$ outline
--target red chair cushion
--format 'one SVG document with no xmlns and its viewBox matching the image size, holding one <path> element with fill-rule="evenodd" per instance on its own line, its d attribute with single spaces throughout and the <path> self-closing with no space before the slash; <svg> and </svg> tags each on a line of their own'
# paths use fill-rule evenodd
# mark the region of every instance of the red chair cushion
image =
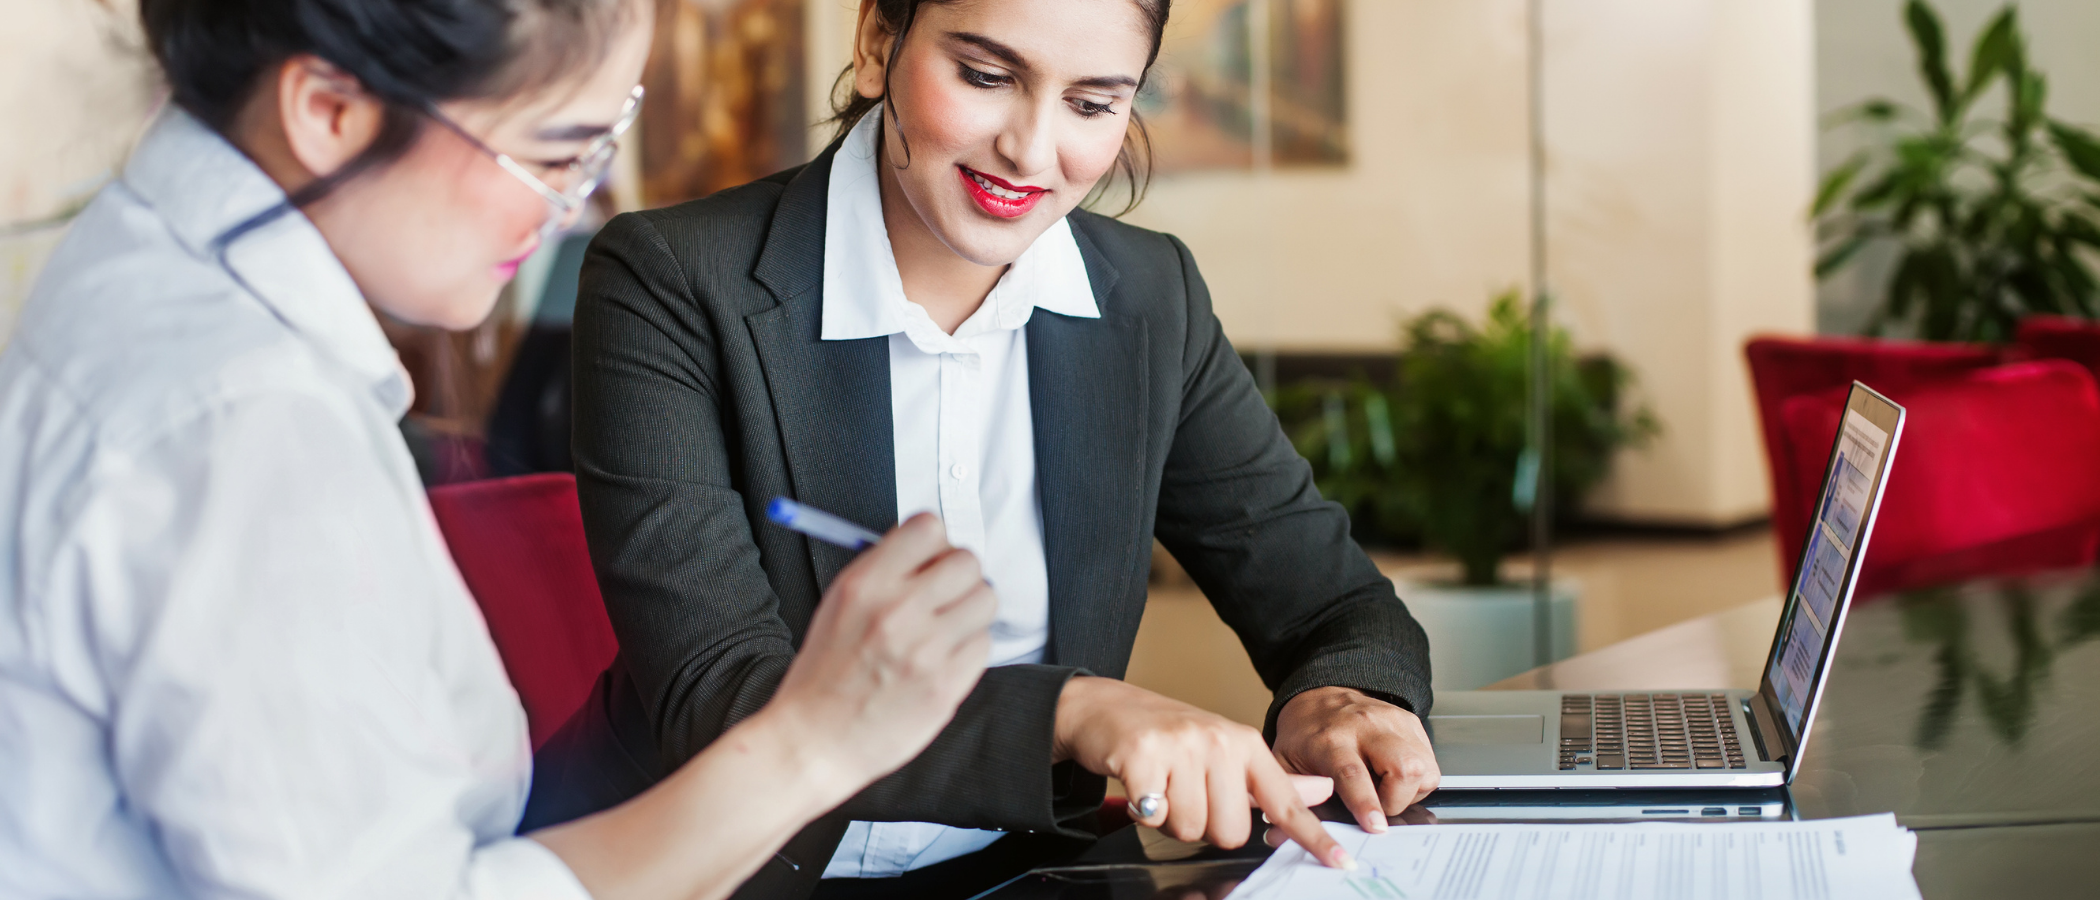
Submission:
<svg viewBox="0 0 2100 900">
<path fill-rule="evenodd" d="M 2061 316 L 2036 315 L 2021 319 L 2014 344 L 2021 356 L 2028 359 L 2066 359 L 2077 363 L 2100 376 L 2100 324 L 2092 321 Z"/>
<path fill-rule="evenodd" d="M 429 492 L 431 506 L 461 574 L 479 604 L 495 644 L 526 711 L 535 750 L 579 708 L 617 652 L 617 642 L 607 618 L 586 545 L 573 475 L 539 474 L 437 487 Z"/>
<path fill-rule="evenodd" d="M 2100 560 L 2100 519 L 1931 556 L 1880 564 L 1870 551 L 1870 565 L 1861 575 L 1857 596 L 1863 600 L 1885 594 L 1930 586 L 1954 584 L 1984 578 L 2007 578 L 2090 567 Z"/>
<path fill-rule="evenodd" d="M 1993 367 L 1958 378 L 1886 389 L 1868 382 L 1908 409 L 1907 421 L 1869 549 L 1861 587 L 1884 578 L 1878 572 L 1913 566 L 1920 560 L 2100 519 L 2100 392 L 2091 373 L 2072 363 L 2050 360 Z M 1788 399 L 1781 415 L 1792 477 L 1812 495 L 1819 487 L 1843 411 L 1844 388 Z"/>
<path fill-rule="evenodd" d="M 1745 352 L 1758 405 L 1771 480 L 1773 520 L 1783 577 L 1790 582 L 1806 536 L 1809 518 L 1821 473 L 1820 464 L 1806 481 L 1797 481 L 1783 432 L 1782 407 L 1792 397 L 1848 387 L 1855 379 L 1872 385 L 1885 393 L 1919 383 L 1954 377 L 2001 362 L 2000 350 L 1987 345 L 1932 343 L 1855 338 L 1794 338 L 1762 337 L 1747 342 Z"/>
</svg>

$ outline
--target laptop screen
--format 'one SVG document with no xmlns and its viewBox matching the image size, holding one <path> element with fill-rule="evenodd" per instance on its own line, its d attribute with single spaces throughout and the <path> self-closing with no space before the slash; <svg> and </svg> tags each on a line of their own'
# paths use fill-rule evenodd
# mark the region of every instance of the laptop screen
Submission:
<svg viewBox="0 0 2100 900">
<path fill-rule="evenodd" d="M 1891 445 L 1891 433 L 1863 416 L 1856 403 L 1848 403 L 1801 563 L 1766 676 L 1790 734 L 1803 734 L 1805 713 L 1816 691 L 1818 672 L 1836 620 L 1855 558 L 1860 551 L 1865 524 L 1874 506 L 1876 483 Z"/>
</svg>

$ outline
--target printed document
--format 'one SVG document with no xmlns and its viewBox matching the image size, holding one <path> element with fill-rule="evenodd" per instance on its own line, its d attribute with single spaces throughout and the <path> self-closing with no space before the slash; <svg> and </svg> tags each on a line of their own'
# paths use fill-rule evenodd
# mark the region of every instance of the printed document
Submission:
<svg viewBox="0 0 2100 900">
<path fill-rule="evenodd" d="M 1919 900 L 1911 870 L 1916 837 L 1885 815 L 1802 822 L 1703 824 L 1646 823 L 1553 825 L 1512 824 L 1400 826 L 1375 836 L 1350 825 L 1328 823 L 1326 827 L 1358 861 L 1356 872 L 1324 868 L 1296 844 L 1286 844 L 1229 896 L 1233 900 L 1644 900 Z"/>
</svg>

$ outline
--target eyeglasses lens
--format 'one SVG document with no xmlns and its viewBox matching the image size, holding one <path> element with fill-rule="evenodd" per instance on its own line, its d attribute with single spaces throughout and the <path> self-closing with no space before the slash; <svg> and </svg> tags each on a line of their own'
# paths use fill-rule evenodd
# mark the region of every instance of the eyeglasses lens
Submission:
<svg viewBox="0 0 2100 900">
<path fill-rule="evenodd" d="M 540 179 L 552 192 L 546 196 L 549 207 L 549 217 L 543 230 L 548 233 L 569 227 L 579 219 L 587 199 L 606 181 L 619 148 L 618 140 L 633 124 L 638 117 L 643 90 L 638 86 L 630 96 L 618 119 L 609 131 L 595 140 L 576 161 Z"/>
</svg>

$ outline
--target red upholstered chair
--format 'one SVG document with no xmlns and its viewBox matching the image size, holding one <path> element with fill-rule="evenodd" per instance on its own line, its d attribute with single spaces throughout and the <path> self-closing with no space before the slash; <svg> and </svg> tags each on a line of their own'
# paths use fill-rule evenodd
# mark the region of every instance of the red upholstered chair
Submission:
<svg viewBox="0 0 2100 900">
<path fill-rule="evenodd" d="M 1918 569 L 1921 562 L 2052 530 L 2073 529 L 2100 519 L 2100 391 L 2091 372 L 2064 360 L 2045 360 L 1994 367 L 1954 378 L 1889 388 L 1868 383 L 1908 409 L 1908 416 L 1861 578 L 1862 595 L 1893 586 L 1890 573 Z M 1844 387 L 1787 399 L 1781 412 L 1786 461 L 1795 483 L 1805 485 L 1804 509 L 1813 504 L 1842 415 Z M 2079 537 L 2066 546 L 2088 555 L 2090 541 Z M 2025 569 L 2036 560 L 2007 560 Z"/>
<path fill-rule="evenodd" d="M 2100 518 L 2068 526 L 2021 535 L 2010 539 L 1921 558 L 1880 563 L 1871 549 L 1869 567 L 1863 572 L 1857 595 L 1863 599 L 1886 593 L 1987 578 L 2006 578 L 2089 567 L 2100 561 Z"/>
<path fill-rule="evenodd" d="M 1920 383 L 1959 375 L 2001 362 L 2000 350 L 1986 345 L 1931 343 L 1854 338 L 1796 338 L 1762 337 L 1747 342 L 1745 351 L 1758 405 L 1771 479 L 1773 520 L 1783 578 L 1790 582 L 1807 534 L 1807 525 L 1821 473 L 1820 463 L 1806 481 L 1798 481 L 1782 434 L 1781 409 L 1791 397 L 1845 388 L 1858 379 L 1885 393 Z"/>
<path fill-rule="evenodd" d="M 2064 359 L 2077 362 L 2100 377 L 2100 322 L 2061 316 L 2035 315 L 2020 320 L 2015 341 L 2015 349 L 2024 359 Z"/>
<path fill-rule="evenodd" d="M 457 566 L 478 603 L 511 680 L 525 707 L 535 750 L 583 704 L 600 673 L 613 661 L 618 645 L 607 618 L 586 545 L 573 475 L 558 472 L 434 487 L 429 493 L 431 505 Z"/>
</svg>

